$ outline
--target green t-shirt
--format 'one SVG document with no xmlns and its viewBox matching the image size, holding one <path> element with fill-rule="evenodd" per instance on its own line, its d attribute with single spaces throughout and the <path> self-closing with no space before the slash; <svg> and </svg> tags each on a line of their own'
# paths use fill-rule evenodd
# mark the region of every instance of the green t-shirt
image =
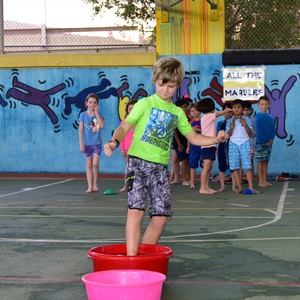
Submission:
<svg viewBox="0 0 300 300">
<path fill-rule="evenodd" d="M 185 114 L 181 108 L 176 106 L 173 102 L 166 102 L 155 94 L 151 96 L 140 100 L 134 105 L 133 109 L 127 117 L 125 122 L 133 126 L 136 124 L 136 126 L 131 146 L 129 150 L 129 155 L 135 156 L 145 160 L 162 164 L 167 164 L 170 156 L 170 148 L 175 128 L 177 127 L 182 134 L 186 135 L 192 132 L 193 130 Z"/>
</svg>

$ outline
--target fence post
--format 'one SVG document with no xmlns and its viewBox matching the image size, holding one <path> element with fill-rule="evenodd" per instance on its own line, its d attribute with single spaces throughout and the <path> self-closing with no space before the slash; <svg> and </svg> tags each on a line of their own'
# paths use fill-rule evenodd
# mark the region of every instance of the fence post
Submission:
<svg viewBox="0 0 300 300">
<path fill-rule="evenodd" d="M 3 4 L 3 0 L 0 0 L 0 54 L 4 55 L 4 21 Z"/>
</svg>

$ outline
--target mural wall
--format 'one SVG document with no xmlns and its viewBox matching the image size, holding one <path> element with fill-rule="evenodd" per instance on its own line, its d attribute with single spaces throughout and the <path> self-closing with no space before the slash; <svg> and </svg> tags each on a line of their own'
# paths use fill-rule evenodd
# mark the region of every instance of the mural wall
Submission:
<svg viewBox="0 0 300 300">
<path fill-rule="evenodd" d="M 151 81 L 151 68 L 128 67 L 116 68 L 47 68 L 25 69 L 0 69 L 0 131 L 1 137 L 0 158 L 0 172 L 51 173 L 85 173 L 85 161 L 79 149 L 78 136 L 78 119 L 80 112 L 84 110 L 84 99 L 90 93 L 95 93 L 99 96 L 101 109 L 105 119 L 105 127 L 101 133 L 104 142 L 109 140 L 112 132 L 119 124 L 124 114 L 125 106 L 128 99 L 140 99 L 154 92 L 154 87 Z M 271 100 L 270 112 L 276 120 L 276 138 L 269 167 L 269 172 L 275 174 L 284 172 L 298 173 L 300 169 L 300 161 L 298 153 L 300 134 L 298 128 L 298 113 L 300 65 L 272 65 L 265 68 L 265 92 Z M 184 80 L 176 95 L 176 98 L 188 93 L 195 102 L 204 97 L 210 97 L 215 101 L 217 110 L 221 110 L 223 85 L 222 80 L 222 59 L 221 54 L 206 55 L 176 56 L 184 62 L 186 73 Z M 100 161 L 100 173 L 124 173 L 124 161 L 118 148 L 111 159 L 102 154 Z M 257 105 L 253 103 L 253 116 L 258 111 Z M 215 163 L 213 172 L 217 172 L 217 163 Z"/>
</svg>

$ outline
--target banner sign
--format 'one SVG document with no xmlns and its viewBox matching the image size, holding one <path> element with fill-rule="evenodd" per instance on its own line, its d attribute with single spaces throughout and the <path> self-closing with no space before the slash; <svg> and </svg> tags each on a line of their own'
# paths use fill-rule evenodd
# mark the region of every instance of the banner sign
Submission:
<svg viewBox="0 0 300 300">
<path fill-rule="evenodd" d="M 254 68 L 245 68 L 223 68 L 223 85 L 224 91 L 223 98 L 223 102 L 232 101 L 236 99 L 247 100 L 258 100 L 260 96 L 264 96 L 264 73 L 265 69 L 264 67 Z"/>
</svg>

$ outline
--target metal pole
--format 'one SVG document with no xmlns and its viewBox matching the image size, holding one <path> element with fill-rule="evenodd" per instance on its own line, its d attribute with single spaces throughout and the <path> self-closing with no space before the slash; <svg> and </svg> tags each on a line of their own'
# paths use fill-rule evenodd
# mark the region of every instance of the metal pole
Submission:
<svg viewBox="0 0 300 300">
<path fill-rule="evenodd" d="M 4 21 L 3 4 L 3 0 L 0 0 L 0 54 L 4 55 Z"/>
</svg>

